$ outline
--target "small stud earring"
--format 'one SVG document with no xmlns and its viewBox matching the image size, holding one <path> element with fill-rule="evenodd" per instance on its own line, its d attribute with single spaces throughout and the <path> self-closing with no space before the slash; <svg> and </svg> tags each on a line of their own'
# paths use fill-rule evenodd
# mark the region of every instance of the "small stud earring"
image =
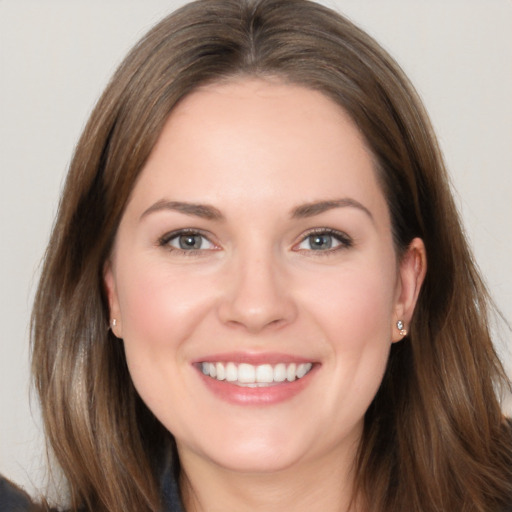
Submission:
<svg viewBox="0 0 512 512">
<path fill-rule="evenodd" d="M 398 320 L 396 324 L 398 331 L 399 329 L 399 333 L 401 336 L 405 336 L 407 335 L 407 331 L 404 326 L 404 324 L 402 320 Z"/>
<path fill-rule="evenodd" d="M 117 321 L 114 317 L 111 322 L 111 328 L 112 328 L 116 327 L 117 323 Z"/>
</svg>

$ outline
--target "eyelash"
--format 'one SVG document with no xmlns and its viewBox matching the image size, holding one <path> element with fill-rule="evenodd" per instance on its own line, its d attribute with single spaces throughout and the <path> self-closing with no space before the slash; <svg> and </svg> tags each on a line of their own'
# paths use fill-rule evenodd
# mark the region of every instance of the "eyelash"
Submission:
<svg viewBox="0 0 512 512">
<path fill-rule="evenodd" d="M 192 256 L 200 254 L 206 250 L 216 250 L 214 249 L 191 249 L 187 250 L 171 246 L 170 242 L 182 236 L 194 236 L 201 237 L 206 240 L 212 245 L 216 247 L 216 245 L 212 242 L 205 232 L 197 229 L 192 229 L 188 228 L 175 231 L 168 233 L 163 236 L 158 240 L 157 245 L 166 249 L 171 252 L 186 256 Z"/>
<path fill-rule="evenodd" d="M 316 228 L 303 235 L 301 239 L 293 248 L 298 252 L 306 252 L 309 254 L 314 254 L 316 256 L 327 256 L 339 251 L 351 248 L 354 244 L 353 239 L 343 232 L 329 228 Z M 330 236 L 340 244 L 336 246 L 325 250 L 301 249 L 298 247 L 308 239 L 315 236 Z"/>
<path fill-rule="evenodd" d="M 352 238 L 345 233 L 331 228 L 315 228 L 302 236 L 299 242 L 293 246 L 293 251 L 311 254 L 315 253 L 315 256 L 326 256 L 338 251 L 351 248 L 354 244 Z M 187 228 L 168 233 L 158 239 L 157 245 L 175 253 L 186 256 L 194 256 L 213 249 L 183 249 L 171 246 L 170 242 L 182 236 L 201 237 L 206 240 L 215 247 L 217 246 L 209 239 L 206 233 L 200 230 Z M 325 250 L 301 249 L 299 246 L 309 238 L 315 236 L 329 236 L 336 240 L 339 244 L 334 247 L 330 247 Z"/>
</svg>

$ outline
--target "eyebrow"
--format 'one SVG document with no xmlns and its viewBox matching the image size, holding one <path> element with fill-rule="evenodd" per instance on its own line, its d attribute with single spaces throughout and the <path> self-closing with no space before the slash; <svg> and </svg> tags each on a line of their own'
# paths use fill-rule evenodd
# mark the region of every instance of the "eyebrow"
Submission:
<svg viewBox="0 0 512 512">
<path fill-rule="evenodd" d="M 157 202 L 144 211 L 141 216 L 141 219 L 154 212 L 169 210 L 192 216 L 196 216 L 204 219 L 221 221 L 225 219 L 224 215 L 216 208 L 210 205 L 193 203 L 178 201 L 163 200 Z M 307 218 L 315 216 L 335 208 L 350 207 L 356 208 L 362 211 L 373 221 L 374 219 L 372 214 L 366 207 L 356 200 L 351 198 L 344 198 L 340 199 L 317 201 L 300 205 L 292 209 L 291 216 L 294 219 Z"/>
<path fill-rule="evenodd" d="M 295 219 L 312 217 L 320 214 L 332 209 L 346 207 L 351 207 L 356 208 L 362 211 L 374 222 L 373 214 L 365 206 L 355 199 L 349 198 L 340 198 L 342 199 L 326 200 L 308 203 L 295 207 L 291 213 L 291 217 Z"/>
<path fill-rule="evenodd" d="M 140 218 L 141 219 L 152 213 L 167 210 L 174 211 L 188 215 L 195 216 L 209 220 L 218 220 L 216 221 L 224 220 L 224 215 L 215 207 L 208 205 L 177 201 L 171 201 L 163 199 L 155 203 L 143 212 Z"/>
</svg>

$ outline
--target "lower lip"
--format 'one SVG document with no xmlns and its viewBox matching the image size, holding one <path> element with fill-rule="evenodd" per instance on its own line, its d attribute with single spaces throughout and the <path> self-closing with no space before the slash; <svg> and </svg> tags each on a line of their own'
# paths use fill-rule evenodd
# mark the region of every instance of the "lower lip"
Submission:
<svg viewBox="0 0 512 512">
<path fill-rule="evenodd" d="M 227 381 L 221 381 L 205 375 L 198 368 L 198 373 L 206 386 L 211 392 L 223 400 L 230 403 L 240 405 L 270 405 L 280 403 L 290 399 L 297 395 L 307 387 L 311 380 L 318 366 L 314 365 L 312 369 L 303 377 L 292 382 L 286 381 L 263 387 L 246 387 L 237 385 Z"/>
</svg>

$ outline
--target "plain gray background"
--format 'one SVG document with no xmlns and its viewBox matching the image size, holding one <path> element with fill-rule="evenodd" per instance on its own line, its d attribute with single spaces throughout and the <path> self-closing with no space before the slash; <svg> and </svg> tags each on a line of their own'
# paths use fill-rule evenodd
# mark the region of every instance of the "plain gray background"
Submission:
<svg viewBox="0 0 512 512">
<path fill-rule="evenodd" d="M 185 2 L 168 0 L 0 0 L 0 276 L 0 321 L 0 472 L 32 490 L 42 485 L 45 462 L 36 400 L 29 401 L 28 327 L 31 304 L 41 260 L 57 206 L 60 188 L 75 144 L 94 103 L 114 69 L 131 46 L 160 18 Z M 398 60 L 420 92 L 431 115 L 456 191 L 456 195 L 476 257 L 498 304 L 508 321 L 512 321 L 512 70 L 512 2 L 508 0 L 329 0 L 322 2 L 341 11 L 372 34 Z M 511 333 L 505 329 L 499 349 L 512 374 L 512 356 L 504 348 L 510 346 Z"/>
</svg>

